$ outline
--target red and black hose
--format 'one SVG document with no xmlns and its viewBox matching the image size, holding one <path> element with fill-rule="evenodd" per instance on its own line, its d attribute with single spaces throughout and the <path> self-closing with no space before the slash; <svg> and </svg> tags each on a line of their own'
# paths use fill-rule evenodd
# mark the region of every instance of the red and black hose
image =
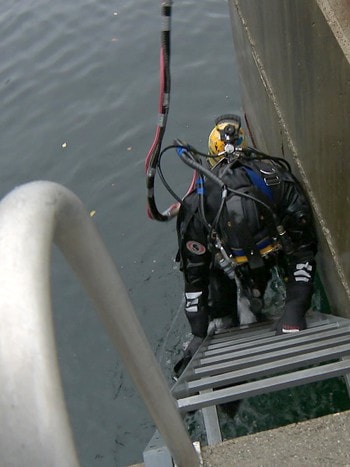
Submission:
<svg viewBox="0 0 350 467">
<path fill-rule="evenodd" d="M 171 205 L 162 214 L 156 205 L 154 188 L 155 186 L 155 178 L 159 161 L 162 143 L 165 132 L 169 110 L 171 81 L 170 76 L 170 47 L 172 0 L 166 0 L 161 3 L 162 25 L 160 47 L 160 83 L 159 94 L 158 117 L 158 122 L 153 142 L 146 157 L 145 164 L 147 195 L 147 213 L 149 218 L 162 222 L 170 220 L 177 215 L 179 204 L 178 202 Z M 195 174 L 190 185 L 188 192 L 193 188 L 195 180 Z"/>
</svg>

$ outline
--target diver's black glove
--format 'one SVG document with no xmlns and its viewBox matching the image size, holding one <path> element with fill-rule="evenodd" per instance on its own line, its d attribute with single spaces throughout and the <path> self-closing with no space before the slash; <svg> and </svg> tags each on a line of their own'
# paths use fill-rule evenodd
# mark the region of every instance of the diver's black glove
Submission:
<svg viewBox="0 0 350 467">
<path fill-rule="evenodd" d="M 204 339 L 204 338 L 193 336 L 192 340 L 190 342 L 186 348 L 183 357 L 175 364 L 174 368 L 174 372 L 176 377 L 179 378 L 187 366 L 198 349 L 202 343 Z"/>
</svg>

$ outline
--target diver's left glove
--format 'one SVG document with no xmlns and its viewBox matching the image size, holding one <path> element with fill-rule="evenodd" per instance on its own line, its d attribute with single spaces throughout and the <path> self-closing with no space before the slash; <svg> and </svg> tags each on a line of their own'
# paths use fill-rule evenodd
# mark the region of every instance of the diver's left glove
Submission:
<svg viewBox="0 0 350 467">
<path fill-rule="evenodd" d="M 201 345 L 204 339 L 204 338 L 199 337 L 194 335 L 192 339 L 186 348 L 183 357 L 175 364 L 174 368 L 174 372 L 176 377 L 179 378 L 191 360 L 194 355 Z"/>
</svg>

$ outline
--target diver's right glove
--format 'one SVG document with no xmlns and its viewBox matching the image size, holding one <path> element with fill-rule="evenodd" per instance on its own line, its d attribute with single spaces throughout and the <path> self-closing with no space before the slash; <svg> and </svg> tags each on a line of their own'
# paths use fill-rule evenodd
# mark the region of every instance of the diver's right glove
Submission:
<svg viewBox="0 0 350 467">
<path fill-rule="evenodd" d="M 191 360 L 194 355 L 201 345 L 204 339 L 204 338 L 199 337 L 194 335 L 192 339 L 186 348 L 183 357 L 175 364 L 174 368 L 174 372 L 176 377 L 179 378 Z"/>
</svg>

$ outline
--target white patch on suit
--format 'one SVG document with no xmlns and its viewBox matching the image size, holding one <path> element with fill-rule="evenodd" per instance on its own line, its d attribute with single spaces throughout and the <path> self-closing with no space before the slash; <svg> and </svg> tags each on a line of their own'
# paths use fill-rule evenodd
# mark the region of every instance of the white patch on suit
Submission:
<svg viewBox="0 0 350 467">
<path fill-rule="evenodd" d="M 312 278 L 311 274 L 312 270 L 312 265 L 308 264 L 310 263 L 308 262 L 304 263 L 300 263 L 296 265 L 296 271 L 292 274 L 294 274 L 295 281 L 300 282 L 310 282 L 311 278 Z"/>
<path fill-rule="evenodd" d="M 188 312 L 198 312 L 198 309 L 199 299 L 202 294 L 201 290 L 200 292 L 186 292 L 185 295 L 185 299 L 186 301 L 185 306 L 185 310 Z"/>
</svg>

